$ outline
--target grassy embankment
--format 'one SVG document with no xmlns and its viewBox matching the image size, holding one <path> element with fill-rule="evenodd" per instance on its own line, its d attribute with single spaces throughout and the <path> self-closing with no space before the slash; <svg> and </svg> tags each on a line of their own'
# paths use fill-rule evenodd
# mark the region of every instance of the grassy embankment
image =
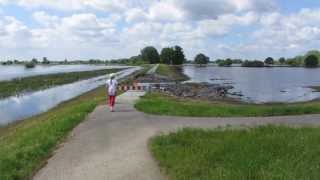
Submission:
<svg viewBox="0 0 320 180">
<path fill-rule="evenodd" d="M 241 130 L 224 130 L 220 129 L 214 130 L 186 129 L 180 131 L 176 133 L 154 137 L 150 142 L 150 148 L 153 154 L 158 161 L 161 168 L 170 180 L 183 180 L 188 179 L 206 180 L 223 179 L 227 180 L 240 179 L 285 179 L 289 180 L 308 179 L 320 179 L 320 145 L 319 141 L 320 137 L 320 128 L 294 128 L 284 127 L 266 126 L 251 129 Z"/>
<path fill-rule="evenodd" d="M 103 75 L 120 71 L 122 69 L 108 69 L 104 70 L 89 71 L 79 72 L 61 73 L 44 75 L 34 76 L 30 77 L 18 78 L 8 81 L 0 81 L 0 98 L 3 98 L 16 95 L 27 92 L 33 91 L 50 88 L 50 87 L 60 85 L 66 84 L 95 77 Z"/>
<path fill-rule="evenodd" d="M 157 70 L 156 69 L 156 74 L 169 77 L 176 81 L 185 81 L 189 79 L 184 73 L 183 75 L 183 71 L 181 67 L 182 66 L 178 66 L 170 65 L 160 64 Z"/>
<path fill-rule="evenodd" d="M 155 93 L 150 93 L 145 96 L 139 100 L 135 106 L 137 109 L 146 113 L 160 115 L 184 116 L 197 117 L 246 117 L 269 116 L 296 115 L 309 114 L 316 114 L 320 113 L 320 101 L 308 102 L 303 103 L 285 104 L 265 104 L 261 105 L 251 104 L 234 103 L 230 102 L 213 102 L 196 100 L 186 99 L 171 97 L 161 94 Z"/>
<path fill-rule="evenodd" d="M 17 179 L 27 179 L 32 177 L 33 173 L 42 166 L 58 144 L 63 141 L 70 131 L 86 118 L 87 115 L 94 110 L 97 105 L 105 102 L 106 98 L 105 89 L 103 86 L 92 91 L 61 104 L 55 108 L 45 113 L 8 126 L 0 129 L 0 179 L 6 180 Z M 132 76 L 138 76 L 139 72 Z"/>
</svg>

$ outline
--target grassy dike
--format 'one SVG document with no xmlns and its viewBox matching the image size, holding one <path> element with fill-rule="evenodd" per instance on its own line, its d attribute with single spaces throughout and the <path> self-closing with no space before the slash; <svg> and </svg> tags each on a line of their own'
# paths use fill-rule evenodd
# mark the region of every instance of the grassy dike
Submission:
<svg viewBox="0 0 320 180">
<path fill-rule="evenodd" d="M 59 143 L 63 141 L 70 131 L 85 119 L 89 113 L 93 111 L 97 105 L 105 103 L 106 99 L 106 92 L 105 87 L 101 87 L 61 104 L 47 112 L 42 114 L 8 126 L 0 129 L 0 180 L 26 179 L 30 179 L 35 171 L 40 168 L 45 164 L 45 160 L 50 157 L 50 156 Z M 144 73 L 149 66 L 147 66 L 142 71 L 132 74 L 125 83 L 129 83 L 134 77 L 139 76 L 140 73 Z"/>
<path fill-rule="evenodd" d="M 298 115 L 307 114 L 320 114 L 320 101 L 308 102 L 303 103 L 285 104 L 268 104 L 262 105 L 250 104 L 246 104 L 227 102 L 217 102 L 201 101 L 188 99 L 184 99 L 167 96 L 163 94 L 155 93 L 149 93 L 138 101 L 135 106 L 138 110 L 149 114 L 164 115 L 179 116 L 202 117 L 246 117 L 269 116 Z"/>
<path fill-rule="evenodd" d="M 35 76 L 21 78 L 17 78 L 9 81 L 0 81 L 0 98 L 3 98 L 11 96 L 20 94 L 26 92 L 35 91 L 48 88 L 55 86 L 72 83 L 81 80 L 89 79 L 95 77 L 111 73 L 117 72 L 124 69 L 107 69 L 103 70 L 87 71 L 81 72 L 59 73 L 55 74 L 51 74 Z"/>
<path fill-rule="evenodd" d="M 177 81 L 185 81 L 189 79 L 182 71 L 181 66 L 177 66 L 171 65 L 160 64 L 156 71 L 156 74 L 169 77 Z"/>
<path fill-rule="evenodd" d="M 236 130 L 225 130 L 219 129 L 213 130 L 185 129 L 175 133 L 154 137 L 149 144 L 151 151 L 165 174 L 167 175 L 169 180 L 209 180 L 222 179 L 226 180 L 243 179 L 280 179 L 289 180 L 312 179 L 319 179 L 320 175 L 320 145 L 319 141 L 320 137 L 320 128 L 293 128 L 285 127 L 265 126 L 250 129 Z"/>
</svg>

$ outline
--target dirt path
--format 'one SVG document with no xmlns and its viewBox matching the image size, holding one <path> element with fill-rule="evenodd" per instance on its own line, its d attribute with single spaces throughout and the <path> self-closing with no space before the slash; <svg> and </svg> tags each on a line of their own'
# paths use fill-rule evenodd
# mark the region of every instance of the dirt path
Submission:
<svg viewBox="0 0 320 180">
<path fill-rule="evenodd" d="M 262 118 L 187 118 L 156 116 L 148 115 L 136 111 L 133 107 L 133 102 L 143 93 L 130 92 L 119 97 L 119 103 L 117 107 L 117 112 L 109 113 L 107 106 L 99 106 L 88 118 L 88 120 L 79 125 L 72 133 L 68 140 L 58 149 L 53 157 L 49 160 L 47 165 L 35 175 L 34 180 L 86 180 L 90 179 L 99 180 L 163 180 L 165 179 L 160 172 L 147 147 L 148 139 L 154 135 L 163 132 L 173 131 L 180 128 L 187 127 L 194 127 L 211 128 L 219 126 L 234 125 L 241 125 L 252 126 L 266 124 L 315 125 L 320 125 L 320 115 L 293 116 Z"/>
</svg>

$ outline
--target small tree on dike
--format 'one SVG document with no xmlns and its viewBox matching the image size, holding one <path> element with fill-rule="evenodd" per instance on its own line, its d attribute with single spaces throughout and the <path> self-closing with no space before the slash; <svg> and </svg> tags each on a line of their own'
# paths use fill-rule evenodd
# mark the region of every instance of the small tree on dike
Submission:
<svg viewBox="0 0 320 180">
<path fill-rule="evenodd" d="M 319 60 L 317 56 L 312 54 L 312 55 L 307 56 L 305 60 L 305 67 L 311 68 L 316 67 L 318 67 L 319 63 Z"/>
<path fill-rule="evenodd" d="M 199 64 L 200 66 L 203 65 L 208 64 L 210 60 L 210 58 L 205 55 L 201 53 L 197 55 L 194 60 L 196 64 Z"/>
<path fill-rule="evenodd" d="M 151 64 L 155 64 L 160 62 L 160 56 L 156 48 L 151 46 L 148 46 L 141 50 L 141 56 L 143 60 L 143 61 L 147 62 Z"/>
</svg>

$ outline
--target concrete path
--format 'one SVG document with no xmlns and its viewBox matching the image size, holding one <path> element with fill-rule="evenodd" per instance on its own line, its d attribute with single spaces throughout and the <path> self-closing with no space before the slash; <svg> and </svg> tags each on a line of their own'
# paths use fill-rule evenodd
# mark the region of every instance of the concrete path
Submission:
<svg viewBox="0 0 320 180">
<path fill-rule="evenodd" d="M 159 66 L 159 64 L 157 64 L 153 66 L 147 73 L 148 74 L 154 74 L 158 68 Z"/>
<path fill-rule="evenodd" d="M 297 126 L 302 125 L 320 125 L 320 115 L 293 116 L 265 118 L 189 118 L 156 116 L 148 115 L 136 111 L 133 107 L 133 102 L 145 93 L 141 92 L 129 92 L 119 96 L 116 112 L 111 113 L 106 106 L 100 106 L 89 116 L 87 120 L 75 128 L 68 140 L 56 151 L 54 156 L 49 160 L 47 165 L 35 175 L 34 180 L 88 180 L 92 179 L 97 180 L 162 180 L 166 179 L 160 172 L 147 147 L 148 138 L 163 132 L 174 131 L 180 128 L 187 127 L 194 127 L 211 128 L 219 126 L 234 125 L 238 126 L 241 125 L 252 126 L 266 124 L 285 124 Z"/>
</svg>

